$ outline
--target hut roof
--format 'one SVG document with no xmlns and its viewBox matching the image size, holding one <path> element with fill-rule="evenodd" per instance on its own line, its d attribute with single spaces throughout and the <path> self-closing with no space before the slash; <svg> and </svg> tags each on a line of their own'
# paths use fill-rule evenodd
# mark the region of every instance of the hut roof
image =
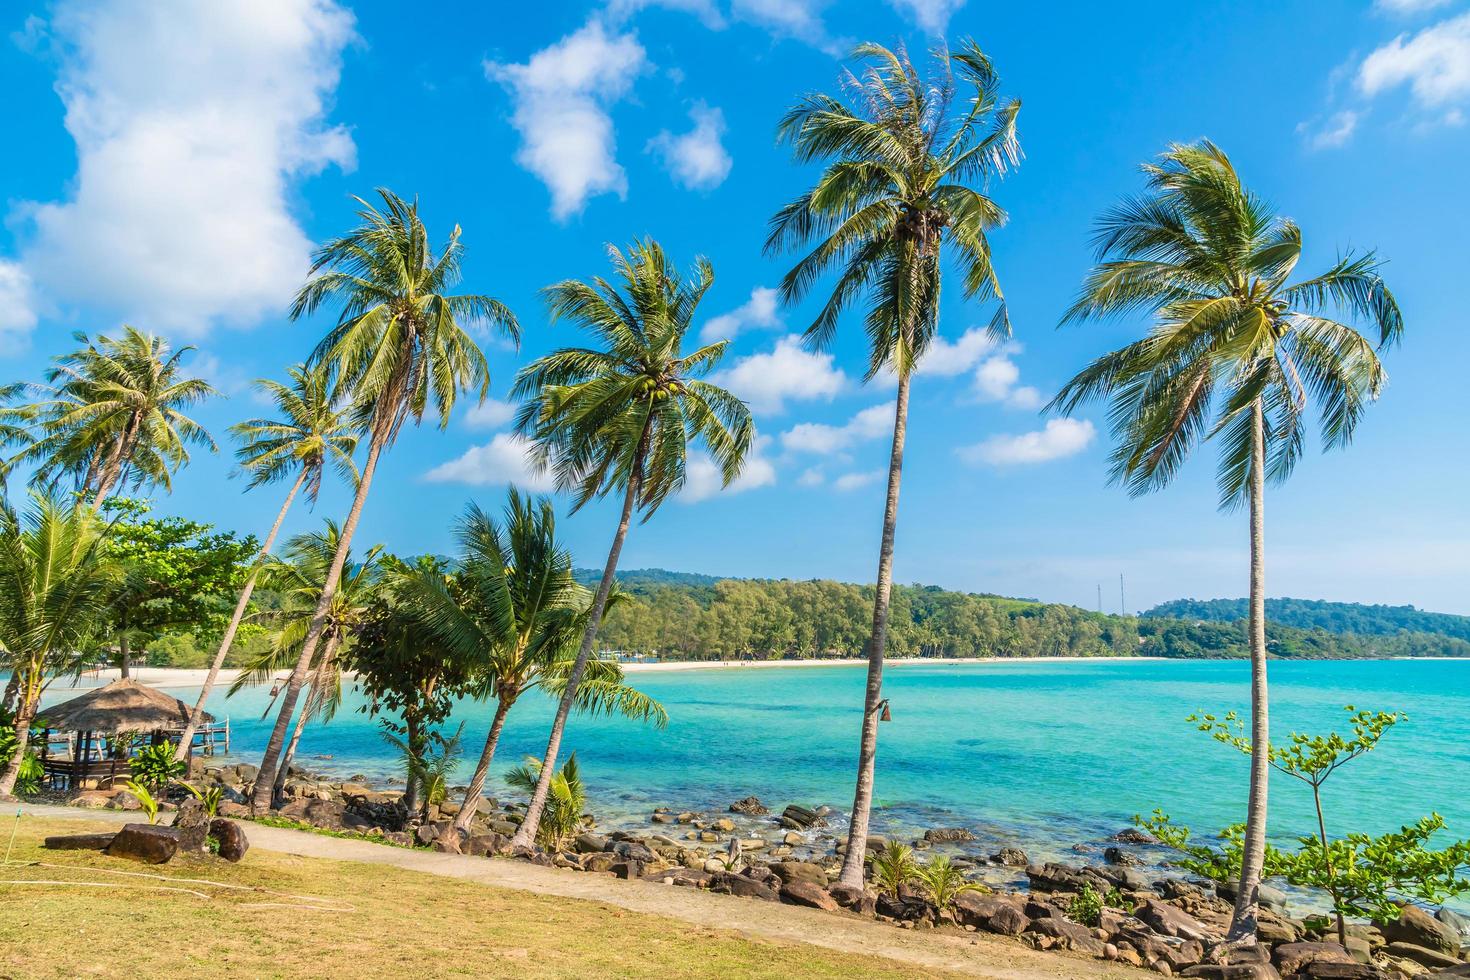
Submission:
<svg viewBox="0 0 1470 980">
<path fill-rule="evenodd" d="M 68 701 L 39 711 L 39 723 L 52 730 L 67 731 L 90 731 L 108 733 L 181 729 L 187 724 L 191 707 L 178 699 L 129 679 L 120 679 Z M 213 722 L 213 717 L 206 712 L 202 717 L 203 723 Z"/>
</svg>

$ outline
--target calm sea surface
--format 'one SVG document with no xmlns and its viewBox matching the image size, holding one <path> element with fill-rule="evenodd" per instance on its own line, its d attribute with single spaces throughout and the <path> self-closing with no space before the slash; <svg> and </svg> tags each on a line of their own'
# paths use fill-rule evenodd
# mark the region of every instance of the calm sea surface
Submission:
<svg viewBox="0 0 1470 980">
<path fill-rule="evenodd" d="M 1247 758 L 1195 731 L 1184 718 L 1195 709 L 1216 712 L 1247 708 L 1248 665 L 1243 662 L 1067 662 L 892 666 L 884 677 L 894 719 L 880 727 L 875 832 L 907 832 L 938 825 L 967 825 L 983 836 L 979 849 L 1016 842 L 1037 855 L 1062 855 L 1078 842 L 1094 842 L 1124 826 L 1132 814 L 1160 807 L 1202 833 L 1243 818 Z M 616 719 L 574 718 L 564 746 L 576 750 L 601 824 L 646 823 L 652 807 L 724 809 L 734 799 L 755 793 L 775 810 L 788 802 L 849 807 L 865 672 L 852 666 L 638 672 L 629 679 L 667 706 L 671 723 L 662 731 Z M 1272 662 L 1272 726 L 1279 739 L 1294 730 L 1317 732 L 1341 725 L 1343 705 L 1408 712 L 1411 719 L 1391 732 L 1380 749 L 1334 775 L 1326 791 L 1330 831 L 1392 829 L 1437 809 L 1458 837 L 1470 836 L 1470 662 L 1460 661 Z M 388 780 L 397 768 L 374 722 L 356 710 L 362 700 L 354 696 L 332 722 L 307 728 L 300 761 L 314 770 Z M 488 792 L 504 791 L 499 775 L 526 755 L 542 751 L 554 704 L 533 691 L 511 713 Z M 267 734 L 265 689 L 255 689 L 210 706 L 233 722 L 235 758 L 256 762 Z M 1284 839 L 1313 830 L 1306 787 L 1276 775 L 1271 788 L 1272 835 Z M 465 722 L 464 780 L 484 740 L 490 708 L 464 703 L 453 719 Z M 191 702 L 197 690 L 173 690 Z M 70 696 L 58 687 L 47 701 Z"/>
</svg>

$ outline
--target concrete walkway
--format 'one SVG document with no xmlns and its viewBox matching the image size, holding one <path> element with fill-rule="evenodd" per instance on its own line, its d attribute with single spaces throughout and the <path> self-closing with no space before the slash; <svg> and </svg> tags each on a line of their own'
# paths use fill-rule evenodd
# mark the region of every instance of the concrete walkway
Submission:
<svg viewBox="0 0 1470 980">
<path fill-rule="evenodd" d="M 299 856 L 384 865 L 504 888 L 586 901 L 680 920 L 700 926 L 727 930 L 763 940 L 814 945 L 835 950 L 887 958 L 930 969 L 942 969 L 995 980 L 1138 980 L 1144 973 L 1122 965 L 1032 950 L 1017 943 L 982 934 L 960 936 L 900 929 L 868 919 L 642 881 L 625 881 L 603 875 L 542 867 L 519 861 L 472 857 L 396 847 L 245 822 L 252 848 Z M 43 818 L 122 824 L 140 819 L 137 813 L 22 804 L 21 812 Z"/>
</svg>

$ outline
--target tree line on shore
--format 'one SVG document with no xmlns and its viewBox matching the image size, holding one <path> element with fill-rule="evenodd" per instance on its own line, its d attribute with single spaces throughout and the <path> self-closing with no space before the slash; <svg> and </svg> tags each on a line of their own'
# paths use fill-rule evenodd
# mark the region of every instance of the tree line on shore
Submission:
<svg viewBox="0 0 1470 980">
<path fill-rule="evenodd" d="M 1028 644 L 1026 653 L 1145 646 L 1152 635 L 1174 655 L 1237 648 L 1228 625 L 1149 624 L 1023 604 L 992 609 L 891 583 L 911 385 L 939 335 L 941 284 L 966 302 L 990 306 L 993 338 L 1008 338 L 1011 326 L 990 240 L 1009 216 L 989 194 L 1020 161 L 1019 100 L 1004 97 L 992 60 L 971 40 L 952 51 L 940 45 L 927 73 L 899 49 L 863 43 L 838 95 L 810 92 L 781 117 L 776 132 L 798 163 L 822 167 L 810 189 L 774 212 L 766 251 L 797 257 L 778 290 L 786 305 L 825 292 L 805 339 L 820 350 L 858 319 L 868 344 L 866 378 L 897 382 L 875 585 L 782 593 L 737 584 L 693 618 L 723 650 L 837 645 L 866 652 L 868 667 L 842 885 L 861 889 L 875 779 L 885 654 L 968 642 Z M 1198 445 L 1220 446 L 1220 505 L 1249 513 L 1250 592 L 1243 638 L 1251 662 L 1250 783 L 1231 940 L 1252 938 L 1264 859 L 1270 753 L 1267 656 L 1315 649 L 1304 637 L 1268 630 L 1265 605 L 1264 487 L 1287 479 L 1304 450 L 1308 408 L 1317 408 L 1323 448 L 1344 447 L 1386 380 L 1377 352 L 1399 342 L 1404 321 L 1374 253 L 1344 253 L 1320 275 L 1294 280 L 1303 232 L 1250 191 L 1216 144 L 1173 145 L 1143 168 L 1146 190 L 1108 210 L 1096 224 L 1097 261 L 1063 322 L 1147 315 L 1147 335 L 1092 362 L 1063 387 L 1046 411 L 1063 415 L 1105 402 L 1114 438 L 1111 478 L 1136 496 L 1165 487 Z M 415 733 L 407 715 L 480 673 L 479 696 L 496 702 L 503 653 L 527 641 L 502 578 L 517 566 L 494 561 L 493 533 L 465 541 L 451 569 L 429 561 L 391 570 L 387 598 L 359 617 L 346 595 L 372 556 L 351 551 L 375 475 L 401 436 L 428 420 L 444 428 L 462 397 L 485 400 L 491 379 L 472 327 L 520 342 L 518 317 L 491 295 L 452 292 L 461 280 L 461 228 L 435 248 L 413 201 L 382 188 L 375 204 L 361 199 L 355 228 L 322 244 L 288 312 L 293 322 L 336 313 L 308 360 L 271 389 L 279 415 L 235 427 L 249 487 L 289 486 L 241 586 L 179 750 L 182 754 L 249 610 L 255 585 L 271 586 L 275 541 L 298 493 L 311 497 L 328 471 L 354 488 L 347 514 L 307 549 L 316 553 L 275 652 L 284 677 L 250 805 L 261 814 L 276 800 L 291 743 L 341 663 L 373 664 L 374 705 L 396 713 L 410 742 Z M 513 850 L 534 846 L 571 711 L 586 707 L 605 610 L 620 618 L 617 568 L 627 534 L 682 488 L 692 446 L 708 454 L 726 486 L 739 475 L 756 436 L 748 406 L 709 379 L 729 341 L 688 349 L 686 339 L 715 273 L 702 257 L 680 270 L 651 238 L 609 252 L 612 276 L 562 280 L 542 290 L 549 323 L 579 326 L 592 344 L 560 348 L 520 368 L 512 387 L 518 433 L 576 511 L 594 498 L 618 499 L 621 513 L 598 583 L 564 611 L 576 621 L 545 645 L 558 706 Z M 192 447 L 215 450 L 213 439 L 184 412 L 217 392 L 181 371 L 185 349 L 128 326 L 57 357 L 43 382 L 1 388 L 0 442 L 16 449 L 2 471 L 28 467 L 37 495 L 23 514 L 9 504 L 0 515 L 0 641 L 14 672 L 5 698 L 15 713 L 0 795 L 13 789 L 43 688 L 111 625 L 130 567 L 109 552 L 105 504 L 121 491 L 167 492 Z M 458 612 L 420 618 L 432 590 L 446 594 Z M 848 621 L 818 636 L 815 623 L 836 614 Z M 775 596 L 812 608 L 779 610 Z"/>
<path fill-rule="evenodd" d="M 1266 611 L 1271 622 L 1306 630 L 1321 629 L 1332 633 L 1368 636 L 1394 636 L 1399 634 L 1434 635 L 1470 642 L 1470 616 L 1431 612 L 1408 606 L 1338 602 L 1289 598 L 1266 599 Z M 1243 599 L 1178 599 L 1162 603 L 1142 613 L 1147 617 L 1231 623 L 1246 619 L 1248 603 Z"/>
</svg>

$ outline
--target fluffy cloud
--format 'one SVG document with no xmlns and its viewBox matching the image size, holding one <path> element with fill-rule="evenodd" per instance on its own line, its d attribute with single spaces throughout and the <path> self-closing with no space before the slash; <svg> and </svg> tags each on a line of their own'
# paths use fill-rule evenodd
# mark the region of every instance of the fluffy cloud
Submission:
<svg viewBox="0 0 1470 980">
<path fill-rule="evenodd" d="M 803 452 L 825 455 L 843 452 L 858 443 L 881 437 L 892 431 L 894 402 L 886 402 L 864 409 L 856 414 L 845 425 L 837 426 L 820 423 L 800 423 L 781 435 L 782 448 L 790 452 Z"/>
<path fill-rule="evenodd" d="M 732 0 L 731 11 L 736 18 L 762 26 L 778 37 L 790 37 L 805 41 L 832 53 L 839 53 L 841 45 L 829 38 L 821 15 L 830 0 Z"/>
<path fill-rule="evenodd" d="M 1041 393 L 1035 387 L 1019 385 L 1020 372 L 1018 367 L 1006 354 L 998 354 L 984 360 L 975 371 L 973 389 L 977 397 L 984 401 L 1001 402 L 1013 408 L 1035 410 L 1042 405 Z"/>
<path fill-rule="evenodd" d="M 947 28 L 950 17 L 964 5 L 967 0 L 888 0 L 889 4 L 896 10 L 912 18 L 920 28 L 931 34 L 943 34 Z"/>
<path fill-rule="evenodd" d="M 43 295 L 139 320 L 155 328 L 198 334 L 215 322 L 248 323 L 284 307 L 307 268 L 310 243 L 287 207 L 294 180 L 333 165 L 350 168 L 356 151 L 347 130 L 324 124 L 328 103 L 338 84 L 343 49 L 355 39 L 353 16 L 332 0 L 215 0 L 116 0 L 106 3 L 60 0 L 48 30 L 60 63 L 57 90 L 66 108 L 65 124 L 76 145 L 78 164 L 69 201 L 22 205 L 23 263 Z"/>
<path fill-rule="evenodd" d="M 1086 448 L 1095 436 L 1095 428 L 1090 421 L 1065 418 L 1049 420 L 1042 430 L 1011 436 L 996 436 L 974 445 L 960 448 L 956 452 L 963 461 L 974 464 L 982 463 L 997 466 L 1023 465 L 1047 462 L 1076 454 Z"/>
<path fill-rule="evenodd" d="M 607 108 L 628 93 L 635 78 L 649 66 L 644 50 L 634 34 L 610 31 L 595 17 L 578 30 L 534 54 L 525 64 L 485 63 L 486 75 L 509 89 L 515 106 L 511 121 L 523 140 L 516 161 L 546 184 L 552 195 L 551 215 L 562 221 L 579 212 L 590 197 L 606 193 L 626 194 L 625 170 L 616 162 L 614 127 Z"/>
<path fill-rule="evenodd" d="M 1298 126 L 1298 132 L 1306 136 L 1308 145 L 1313 149 L 1326 149 L 1344 146 L 1355 132 L 1359 118 L 1359 113 L 1352 110 L 1344 110 L 1332 114 L 1320 128 L 1314 124 L 1304 123 Z"/>
<path fill-rule="evenodd" d="M 689 189 L 704 190 L 712 189 L 724 181 L 732 167 L 732 159 L 720 141 L 726 129 L 722 111 L 699 102 L 690 110 L 690 117 L 695 126 L 688 132 L 677 136 L 665 129 L 649 141 L 646 150 L 660 155 L 666 168 L 677 183 Z"/>
<path fill-rule="evenodd" d="M 837 491 L 846 492 L 858 489 L 877 482 L 885 476 L 884 470 L 872 470 L 870 471 L 847 473 L 836 478 L 833 482 L 833 486 Z"/>
<path fill-rule="evenodd" d="M 722 486 L 722 472 L 706 453 L 692 453 L 687 463 L 685 483 L 678 497 L 681 503 L 695 503 L 720 494 L 733 494 L 776 484 L 776 468 L 764 454 L 770 443 L 769 437 L 758 436 L 746 458 L 740 475 L 727 486 Z"/>
<path fill-rule="evenodd" d="M 488 398 L 483 402 L 472 407 L 464 414 L 464 423 L 471 428 L 482 429 L 491 429 L 499 427 L 514 419 L 518 406 L 511 403 Z"/>
<path fill-rule="evenodd" d="M 997 343 L 985 329 L 971 327 L 952 343 L 941 337 L 936 337 L 916 369 L 916 373 L 922 376 L 952 377 L 965 373 L 975 366 L 982 358 L 996 349 Z"/>
<path fill-rule="evenodd" d="M 1441 109 L 1470 95 L 1470 11 L 1424 29 L 1413 35 L 1402 34 L 1369 54 L 1359 67 L 1356 80 L 1359 91 L 1370 97 L 1407 83 L 1417 104 L 1424 109 Z"/>
<path fill-rule="evenodd" d="M 623 19 L 632 15 L 643 9 L 655 7 L 688 13 L 698 17 L 705 26 L 713 30 L 724 29 L 725 21 L 714 0 L 611 0 L 607 7 L 608 14 L 615 19 Z"/>
<path fill-rule="evenodd" d="M 784 411 L 787 401 L 822 399 L 829 400 L 846 387 L 847 378 L 843 371 L 835 366 L 833 354 L 806 351 L 799 336 L 790 335 L 780 339 L 771 352 L 740 358 L 730 369 L 716 373 L 711 380 L 727 388 L 746 401 L 755 412 L 774 414 Z"/>
<path fill-rule="evenodd" d="M 743 304 L 730 312 L 713 317 L 702 327 L 699 336 L 702 343 L 710 343 L 723 339 L 733 340 L 742 330 L 753 328 L 773 328 L 781 325 L 777 316 L 778 304 L 778 293 L 776 289 L 758 286 L 752 289 L 749 299 Z"/>
<path fill-rule="evenodd" d="M 548 492 L 554 489 L 554 478 L 549 468 L 538 472 L 532 463 L 530 442 L 521 437 L 513 434 L 499 433 L 488 443 L 470 448 L 459 457 L 436 466 L 424 475 L 425 481 L 437 483 L 457 483 L 475 486 L 499 486 L 513 484 L 523 489 L 538 492 Z"/>
<path fill-rule="evenodd" d="M 17 353 L 28 345 L 30 332 L 34 329 L 38 319 L 32 283 L 26 270 L 17 263 L 0 260 L 0 356 Z"/>
</svg>

